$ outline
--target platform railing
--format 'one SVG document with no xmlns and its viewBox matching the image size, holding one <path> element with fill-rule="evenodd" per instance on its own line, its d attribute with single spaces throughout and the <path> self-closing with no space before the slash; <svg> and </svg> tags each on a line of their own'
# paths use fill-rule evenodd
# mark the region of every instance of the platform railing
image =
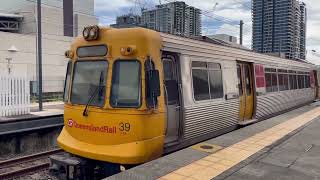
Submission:
<svg viewBox="0 0 320 180">
<path fill-rule="evenodd" d="M 0 75 L 0 117 L 10 116 L 21 115 L 30 113 L 30 84 L 29 80 L 25 77 L 21 77 L 8 75 Z"/>
</svg>

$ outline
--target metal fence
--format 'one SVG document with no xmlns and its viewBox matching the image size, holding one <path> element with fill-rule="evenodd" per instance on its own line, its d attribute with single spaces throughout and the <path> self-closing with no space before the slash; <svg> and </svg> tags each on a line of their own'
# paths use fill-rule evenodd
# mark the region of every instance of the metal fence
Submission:
<svg viewBox="0 0 320 180">
<path fill-rule="evenodd" d="M 0 117 L 8 116 L 21 115 L 30 113 L 30 83 L 27 79 L 26 77 L 20 77 L 4 75 L 0 75 Z"/>
</svg>

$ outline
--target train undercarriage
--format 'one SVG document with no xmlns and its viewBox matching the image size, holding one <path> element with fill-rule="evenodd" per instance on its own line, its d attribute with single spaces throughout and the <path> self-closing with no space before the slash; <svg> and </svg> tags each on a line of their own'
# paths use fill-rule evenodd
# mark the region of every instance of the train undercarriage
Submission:
<svg viewBox="0 0 320 180">
<path fill-rule="evenodd" d="M 128 168 L 133 167 L 132 165 L 123 165 L 94 160 L 76 156 L 69 153 L 65 153 L 63 154 L 59 154 L 50 156 L 51 165 L 49 169 L 49 174 L 62 180 L 88 180 L 101 179 L 118 173 Z"/>
</svg>

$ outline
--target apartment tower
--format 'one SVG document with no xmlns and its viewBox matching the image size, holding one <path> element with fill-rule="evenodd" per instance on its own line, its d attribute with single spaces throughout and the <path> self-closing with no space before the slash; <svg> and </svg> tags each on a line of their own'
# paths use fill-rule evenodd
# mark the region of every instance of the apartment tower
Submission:
<svg viewBox="0 0 320 180">
<path fill-rule="evenodd" d="M 252 8 L 253 24 L 253 41 L 252 45 L 253 50 L 260 53 L 264 53 L 272 55 L 278 55 L 285 58 L 290 59 L 305 59 L 306 43 L 306 8 L 305 4 L 300 2 L 296 0 L 253 0 Z"/>
</svg>

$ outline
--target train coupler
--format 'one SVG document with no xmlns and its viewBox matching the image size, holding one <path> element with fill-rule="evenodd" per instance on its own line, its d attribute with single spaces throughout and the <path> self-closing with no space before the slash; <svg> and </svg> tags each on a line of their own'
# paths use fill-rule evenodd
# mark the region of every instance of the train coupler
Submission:
<svg viewBox="0 0 320 180">
<path fill-rule="evenodd" d="M 88 180 L 93 179 L 94 173 L 94 167 L 92 166 L 90 161 L 83 158 L 80 158 L 67 153 L 66 154 L 62 154 L 54 155 L 50 156 L 50 159 L 51 165 L 49 169 L 49 173 L 59 179 L 70 180 Z"/>
</svg>

